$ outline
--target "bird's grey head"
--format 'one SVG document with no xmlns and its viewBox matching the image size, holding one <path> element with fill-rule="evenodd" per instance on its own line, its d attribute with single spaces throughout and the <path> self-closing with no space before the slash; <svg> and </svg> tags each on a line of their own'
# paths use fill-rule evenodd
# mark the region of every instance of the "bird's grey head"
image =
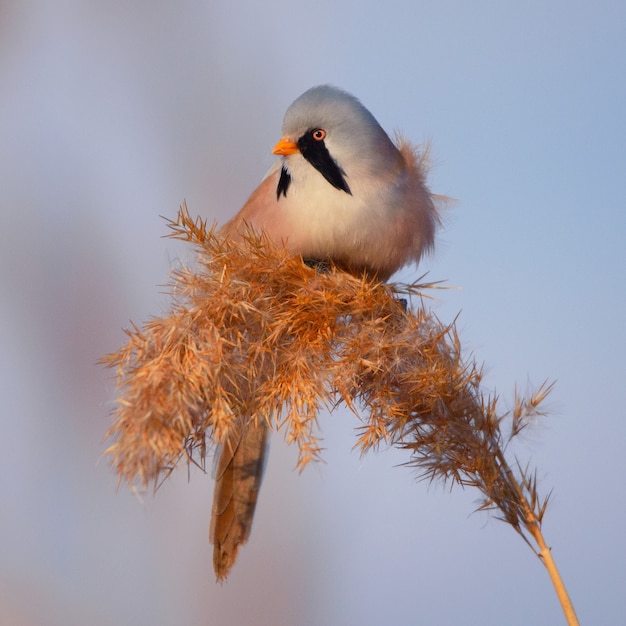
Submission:
<svg viewBox="0 0 626 626">
<path fill-rule="evenodd" d="M 285 114 L 282 128 L 284 136 L 299 137 L 313 124 L 317 124 L 328 132 L 332 130 L 336 132 L 355 130 L 362 126 L 366 128 L 378 127 L 378 123 L 372 115 L 361 103 L 357 98 L 342 90 L 330 85 L 320 85 L 307 90 L 290 105 Z"/>
<path fill-rule="evenodd" d="M 283 137 L 297 143 L 302 156 L 322 174 L 327 181 L 339 190 L 350 193 L 349 181 L 351 176 L 368 175 L 376 171 L 380 163 L 380 156 L 396 149 L 374 117 L 357 98 L 338 88 L 328 85 L 321 85 L 310 89 L 295 100 L 286 111 L 282 128 Z M 279 188 L 279 193 L 286 193 L 286 188 Z"/>
</svg>

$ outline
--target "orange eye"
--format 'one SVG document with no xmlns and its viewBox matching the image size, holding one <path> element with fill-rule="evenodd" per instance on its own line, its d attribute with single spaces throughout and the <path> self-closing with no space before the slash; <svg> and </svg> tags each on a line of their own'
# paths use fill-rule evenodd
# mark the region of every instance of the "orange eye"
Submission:
<svg viewBox="0 0 626 626">
<path fill-rule="evenodd" d="M 326 136 L 326 131 L 322 129 L 316 129 L 312 131 L 312 137 L 317 141 L 323 141 Z"/>
</svg>

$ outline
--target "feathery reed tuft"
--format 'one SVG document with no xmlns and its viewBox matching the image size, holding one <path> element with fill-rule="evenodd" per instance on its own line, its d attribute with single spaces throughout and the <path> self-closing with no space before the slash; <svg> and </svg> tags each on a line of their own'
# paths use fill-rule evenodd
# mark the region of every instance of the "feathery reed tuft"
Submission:
<svg viewBox="0 0 626 626">
<path fill-rule="evenodd" d="M 359 279 L 332 267 L 326 272 L 317 271 L 263 237 L 250 233 L 241 244 L 223 240 L 200 219 L 192 219 L 184 205 L 175 221 L 169 222 L 170 236 L 190 242 L 197 249 L 197 267 L 173 270 L 169 287 L 173 302 L 169 314 L 128 330 L 128 344 L 102 360 L 115 370 L 121 393 L 109 435 L 114 441 L 107 451 L 121 480 L 143 489 L 170 471 L 182 458 L 203 465 L 208 444 L 224 441 L 231 429 L 239 428 L 236 416 L 247 415 L 285 433 L 286 440 L 299 446 L 298 469 L 321 457 L 315 424 L 320 410 L 343 402 L 362 418 L 357 445 L 363 453 L 383 442 L 408 450 L 408 462 L 422 478 L 477 488 L 481 493 L 480 509 L 494 509 L 497 517 L 510 524 L 540 556 L 552 575 L 557 571 L 540 531 L 549 497 L 538 494 L 536 471 L 505 455 L 509 444 L 540 411 L 540 404 L 553 386 L 545 383 L 528 399 L 516 394 L 513 411 L 500 411 L 497 398 L 481 391 L 482 369 L 471 359 L 464 358 L 454 323 L 445 326 L 425 307 L 421 292 L 434 285 L 414 285 L 398 289 L 366 278 Z M 569 620 L 576 618 L 564 588 L 558 593 Z M 410 297 L 414 306 L 407 311 L 397 296 Z"/>
</svg>

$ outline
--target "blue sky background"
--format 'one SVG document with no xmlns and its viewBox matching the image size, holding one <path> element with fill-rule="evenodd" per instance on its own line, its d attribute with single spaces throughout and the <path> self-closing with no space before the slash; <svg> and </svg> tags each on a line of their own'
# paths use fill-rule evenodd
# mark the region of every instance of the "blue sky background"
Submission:
<svg viewBox="0 0 626 626">
<path fill-rule="evenodd" d="M 181 467 L 156 495 L 139 499 L 117 483 L 102 453 L 116 389 L 96 359 L 124 343 L 122 328 L 167 309 L 160 291 L 172 263 L 189 258 L 187 248 L 160 237 L 167 231 L 160 215 L 172 217 L 185 198 L 191 211 L 222 222 L 235 213 L 268 169 L 286 106 L 309 86 L 329 81 L 357 95 L 389 132 L 398 129 L 414 141 L 433 141 L 432 190 L 459 199 L 447 213 L 435 255 L 423 265 L 430 278 L 463 288 L 441 293 L 435 311 L 446 322 L 456 315 L 465 349 L 486 365 L 486 386 L 510 403 L 514 388 L 531 389 L 547 378 L 559 381 L 547 404 L 552 414 L 531 430 L 515 451 L 536 463 L 544 490 L 555 489 L 543 527 L 583 624 L 618 625 L 626 620 L 625 458 L 626 156 L 626 5 L 622 2 L 413 2 L 98 2 L 24 0 L 0 3 L 0 316 L 2 417 L 0 423 L 0 623 L 20 625 L 329 624 L 550 625 L 564 622 L 545 569 L 510 527 L 472 511 L 479 494 L 417 483 L 400 451 L 384 450 L 361 459 L 353 450 L 355 417 L 343 411 L 321 417 L 326 460 L 299 475 L 292 471 L 297 455 L 275 434 L 253 533 L 226 585 L 215 585 L 207 539 L 212 488 L 211 477 Z M 408 281 L 419 273 L 413 268 L 397 277 Z"/>
</svg>

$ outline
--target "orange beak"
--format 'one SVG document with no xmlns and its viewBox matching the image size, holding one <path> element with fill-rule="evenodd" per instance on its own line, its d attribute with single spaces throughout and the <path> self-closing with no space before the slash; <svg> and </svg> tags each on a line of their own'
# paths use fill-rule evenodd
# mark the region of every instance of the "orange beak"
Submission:
<svg viewBox="0 0 626 626">
<path fill-rule="evenodd" d="M 299 149 L 296 143 L 292 141 L 283 138 L 273 147 L 273 154 L 284 156 L 287 156 L 295 153 L 299 151 Z"/>
</svg>

